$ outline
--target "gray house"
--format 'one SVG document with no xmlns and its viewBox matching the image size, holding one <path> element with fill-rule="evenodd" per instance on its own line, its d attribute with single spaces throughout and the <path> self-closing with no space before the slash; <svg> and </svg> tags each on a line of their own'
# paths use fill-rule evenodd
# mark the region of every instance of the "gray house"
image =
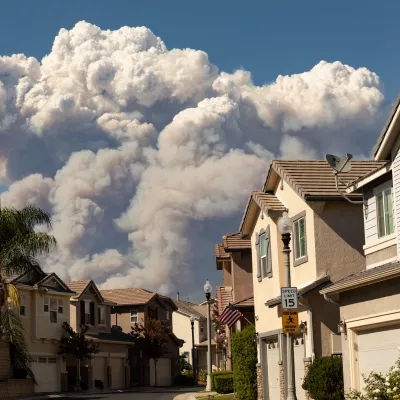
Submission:
<svg viewBox="0 0 400 400">
<path fill-rule="evenodd" d="M 363 247 L 366 263 L 365 269 L 358 273 L 351 275 L 320 291 L 324 296 L 340 305 L 340 328 L 342 339 L 345 389 L 362 389 L 364 384 L 362 374 L 368 374 L 371 369 L 385 374 L 399 357 L 400 335 L 400 261 L 399 257 L 400 193 L 400 97 L 399 97 L 374 149 L 374 157 L 376 161 L 388 160 L 382 166 L 351 184 L 348 193 L 362 193 L 364 200 L 364 221 L 365 243 Z"/>
</svg>

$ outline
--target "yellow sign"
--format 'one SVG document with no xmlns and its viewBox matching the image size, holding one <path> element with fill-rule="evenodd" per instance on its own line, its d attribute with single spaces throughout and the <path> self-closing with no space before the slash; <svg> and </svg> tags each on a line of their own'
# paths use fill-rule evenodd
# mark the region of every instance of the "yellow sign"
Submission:
<svg viewBox="0 0 400 400">
<path fill-rule="evenodd" d="M 282 313 L 282 332 L 285 333 L 298 333 L 299 329 L 298 318 L 298 311 L 296 310 L 283 310 Z"/>
</svg>

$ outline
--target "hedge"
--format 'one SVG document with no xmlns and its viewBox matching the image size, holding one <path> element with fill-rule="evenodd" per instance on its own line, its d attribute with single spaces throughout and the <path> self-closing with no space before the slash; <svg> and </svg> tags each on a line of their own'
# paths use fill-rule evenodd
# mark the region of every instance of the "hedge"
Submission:
<svg viewBox="0 0 400 400">
<path fill-rule="evenodd" d="M 253 400 L 257 399 L 257 374 L 256 370 L 257 358 L 257 346 L 254 340 L 255 330 L 253 326 L 247 326 L 246 328 L 233 334 L 232 337 L 232 351 L 234 366 L 234 376 L 237 393 L 237 397 L 242 400 Z"/>
<path fill-rule="evenodd" d="M 215 388 L 215 377 L 218 376 L 224 375 L 228 375 L 232 376 L 232 380 L 233 379 L 233 375 L 232 371 L 228 370 L 224 370 L 220 371 L 217 371 L 213 372 L 210 374 L 211 380 L 211 390 L 214 390 Z"/>
<path fill-rule="evenodd" d="M 302 386 L 309 394 L 312 399 L 317 400 L 344 400 L 343 367 L 341 357 L 333 356 L 326 356 L 328 357 L 316 358 L 314 361 L 309 367 Z"/>
<path fill-rule="evenodd" d="M 234 391 L 233 378 L 233 374 L 226 374 L 224 375 L 218 375 L 214 376 L 214 390 L 218 393 L 223 394 L 227 393 L 231 393 Z"/>
</svg>

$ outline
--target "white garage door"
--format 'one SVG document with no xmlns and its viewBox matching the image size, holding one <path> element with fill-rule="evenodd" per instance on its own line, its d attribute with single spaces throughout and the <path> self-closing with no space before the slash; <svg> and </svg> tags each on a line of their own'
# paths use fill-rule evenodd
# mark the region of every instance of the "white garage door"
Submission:
<svg viewBox="0 0 400 400">
<path fill-rule="evenodd" d="M 266 342 L 267 354 L 268 376 L 268 387 L 269 399 L 271 400 L 280 399 L 280 387 L 279 356 L 279 352 L 278 339 Z"/>
<path fill-rule="evenodd" d="M 107 386 L 106 377 L 106 359 L 103 357 L 94 357 L 91 361 L 93 368 L 93 381 L 98 380 L 102 381 L 105 388 Z"/>
<path fill-rule="evenodd" d="M 121 389 L 125 387 L 125 376 L 124 359 L 122 358 L 110 358 L 111 374 L 111 383 L 112 389 Z"/>
<path fill-rule="evenodd" d="M 304 346 L 301 338 L 297 338 L 294 342 L 294 347 L 295 369 L 295 381 L 297 400 L 306 400 L 306 392 L 302 389 L 302 385 L 304 378 Z"/>
<path fill-rule="evenodd" d="M 35 392 L 40 393 L 52 393 L 60 391 L 59 381 L 60 375 L 56 357 L 34 357 L 32 364 L 32 370 L 35 376 L 37 383 L 34 387 Z"/>
<path fill-rule="evenodd" d="M 359 353 L 358 357 L 359 363 L 359 368 L 361 387 L 364 387 L 362 377 L 361 377 L 363 373 L 368 375 L 371 369 L 372 369 L 380 373 L 387 373 L 390 367 L 394 364 L 398 357 L 398 348 L 400 345 L 400 327 L 395 327 L 379 328 L 358 333 L 358 348 Z"/>
<path fill-rule="evenodd" d="M 172 384 L 171 367 L 171 359 L 167 358 L 159 358 L 157 364 L 157 385 L 155 385 L 155 379 L 154 360 L 150 358 L 150 386 L 169 386 Z"/>
</svg>

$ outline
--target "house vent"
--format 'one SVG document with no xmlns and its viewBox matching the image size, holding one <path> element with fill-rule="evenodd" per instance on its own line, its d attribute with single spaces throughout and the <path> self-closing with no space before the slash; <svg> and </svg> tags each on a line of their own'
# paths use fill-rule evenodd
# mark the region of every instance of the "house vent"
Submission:
<svg viewBox="0 0 400 400">
<path fill-rule="evenodd" d="M 332 354 L 342 354 L 342 348 L 341 335 L 336 334 L 332 334 Z"/>
</svg>

